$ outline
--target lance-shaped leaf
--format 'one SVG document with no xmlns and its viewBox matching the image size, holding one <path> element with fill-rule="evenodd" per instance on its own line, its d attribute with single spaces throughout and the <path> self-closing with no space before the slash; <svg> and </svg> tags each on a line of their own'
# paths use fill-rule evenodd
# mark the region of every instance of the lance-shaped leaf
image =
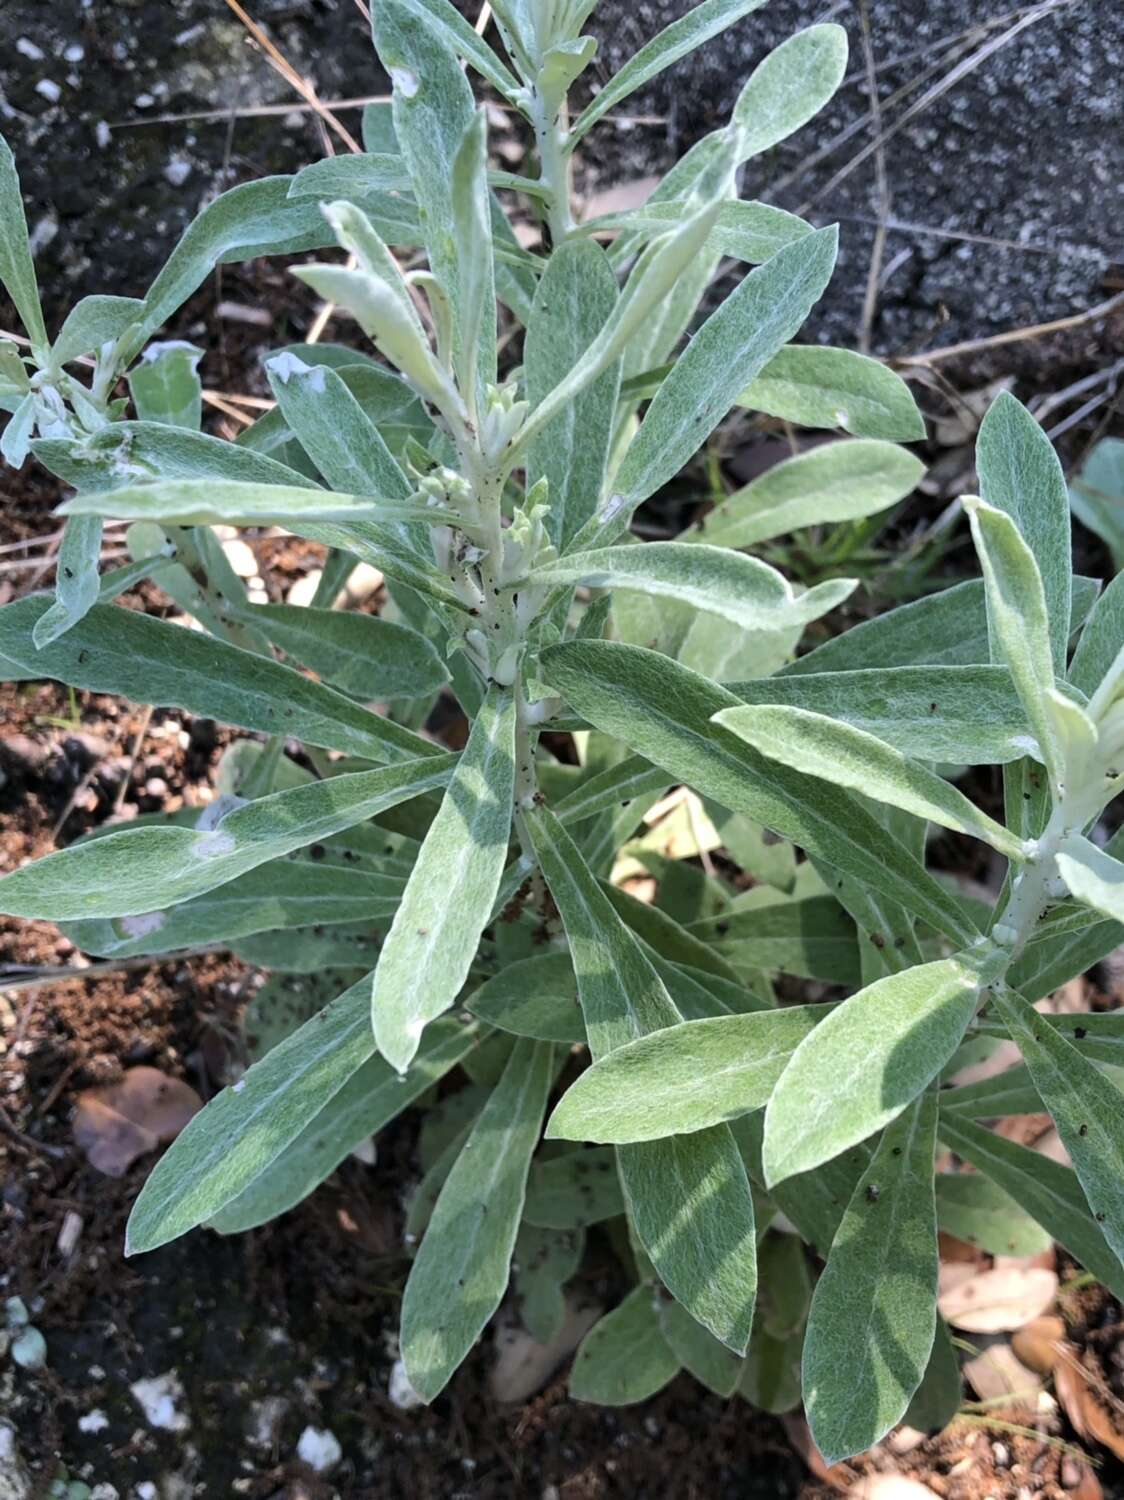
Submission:
<svg viewBox="0 0 1124 1500">
<path fill-rule="evenodd" d="M 590 128 L 610 110 L 665 69 L 765 3 L 765 0 L 704 0 L 686 14 L 666 27 L 636 52 L 596 96 L 571 127 L 569 139 L 575 145 Z"/>
<path fill-rule="evenodd" d="M 991 661 L 984 583 L 973 579 L 855 625 L 781 669 L 779 675 L 785 677 L 848 670 L 909 666 L 985 664 Z M 1075 622 L 1085 617 L 1098 594 L 1096 581 L 1078 577 L 1073 580 L 1073 609 Z"/>
<path fill-rule="evenodd" d="M 334 1171 L 349 1153 L 405 1110 L 467 1056 L 481 1040 L 477 1029 L 450 1018 L 432 1026 L 404 1079 L 379 1057 L 369 1057 L 260 1176 L 208 1220 L 210 1227 L 224 1234 L 239 1233 L 270 1221 L 302 1201 Z"/>
<path fill-rule="evenodd" d="M 17 401 L 10 419 L 0 434 L 0 455 L 11 468 L 20 470 L 31 448 L 39 404 L 35 393 L 29 392 Z"/>
<path fill-rule="evenodd" d="M 553 810 L 564 824 L 571 825 L 650 794 L 665 791 L 670 781 L 667 773 L 652 765 L 641 756 L 630 756 L 582 782 L 558 801 Z"/>
<path fill-rule="evenodd" d="M 141 314 L 144 305 L 139 299 L 102 295 L 92 295 L 81 299 L 68 313 L 51 349 L 51 362 L 59 367 L 84 354 L 97 353 L 105 343 L 116 341 Z"/>
<path fill-rule="evenodd" d="M 942 1110 L 938 1131 L 941 1141 L 1010 1195 L 1051 1237 L 1066 1248 L 1117 1297 L 1124 1295 L 1124 1271 L 1094 1218 L 1075 1171 L 1038 1152 L 1022 1146 L 960 1114 L 945 1115 Z"/>
<path fill-rule="evenodd" d="M 574 543 L 578 547 L 607 542 L 624 530 L 635 508 L 675 475 L 695 453 L 743 390 L 782 345 L 792 338 L 827 285 L 836 259 L 837 231 L 833 226 L 803 237 L 751 272 L 699 329 L 654 398 L 614 480 L 613 492 Z"/>
<path fill-rule="evenodd" d="M 536 1162 L 531 1169 L 524 1213 L 526 1222 L 534 1226 L 561 1231 L 582 1228 L 624 1214 L 624 1205 L 615 1152 L 607 1148 L 595 1148 L 590 1150 L 577 1150 Z"/>
<path fill-rule="evenodd" d="M 766 1187 L 827 1161 L 894 1120 L 934 1078 L 958 1046 L 975 1010 L 980 982 L 976 971 L 955 959 L 944 959 L 896 973 L 873 983 L 842 1004 L 801 1043 L 782 1074 L 766 1109 L 763 1157 Z"/>
<path fill-rule="evenodd" d="M 1013 860 L 1026 857 L 1021 841 L 980 809 L 948 782 L 868 732 L 810 710 L 780 705 L 757 704 L 722 710 L 713 721 L 770 759 L 890 805 L 931 822 L 984 841 Z"/>
<path fill-rule="evenodd" d="M 756 67 L 739 94 L 732 116 L 732 124 L 741 132 L 740 153 L 746 158 L 765 152 L 796 131 L 823 108 L 842 82 L 849 52 L 846 31 L 839 25 L 822 24 L 801 30 L 769 53 Z"/>
<path fill-rule="evenodd" d="M 457 152 L 473 117 L 473 95 L 443 27 L 433 25 L 433 18 L 421 20 L 415 7 L 400 0 L 385 0 L 372 12 L 372 29 L 377 52 L 393 83 L 393 115 L 396 138 L 414 184 L 431 269 L 441 282 L 455 310 L 461 301 L 456 215 L 453 206 L 453 182 Z"/>
<path fill-rule="evenodd" d="M 780 463 L 721 502 L 704 520 L 699 536 L 705 541 L 740 548 L 807 526 L 849 520 L 877 513 L 911 493 L 924 473 L 924 465 L 912 454 L 895 444 L 873 439 L 862 439 L 822 445 Z"/>
<path fill-rule="evenodd" d="M 1043 1112 L 1043 1106 L 1028 1069 L 1024 1064 L 1011 1067 L 997 1075 L 958 1086 L 942 1088 L 940 1102 L 942 1111 L 963 1114 L 972 1119 L 993 1118 L 1002 1115 L 1035 1114 Z"/>
<path fill-rule="evenodd" d="M 1059 675 L 1064 672 L 1070 627 L 1071 529 L 1068 495 L 1061 464 L 1041 425 L 1011 393 L 1000 392 L 979 426 L 976 455 L 981 497 L 987 504 L 1006 513 L 1014 522 L 1036 562 L 1042 583 L 1053 667 Z"/>
<path fill-rule="evenodd" d="M 131 1213 L 126 1236 L 126 1255 L 152 1250 L 208 1220 L 258 1178 L 303 1131 L 375 1051 L 369 1024 L 368 981 L 363 981 L 346 991 L 252 1066 L 237 1084 L 225 1089 L 194 1117 L 151 1172 Z"/>
<path fill-rule="evenodd" d="M 1001 1188 L 981 1172 L 940 1172 L 935 1179 L 938 1223 L 945 1232 L 990 1254 L 1017 1257 L 1031 1256 L 1047 1252 L 1051 1247 L 1051 1237 Z M 945 1100 L 943 1096 L 940 1101 L 943 1118 Z"/>
<path fill-rule="evenodd" d="M 146 422 L 157 422 L 198 432 L 202 416 L 202 383 L 197 370 L 204 351 L 182 341 L 170 341 L 150 345 L 139 362 L 129 374 L 128 382 L 138 418 Z"/>
<path fill-rule="evenodd" d="M 114 490 L 78 495 L 58 508 L 63 515 L 94 515 L 173 522 L 184 525 L 234 524 L 241 525 L 276 524 L 297 527 L 304 521 L 347 523 L 353 522 L 389 525 L 419 522 L 443 524 L 458 517 L 441 507 L 295 486 L 263 485 L 235 480 L 168 480 Z"/>
<path fill-rule="evenodd" d="M 103 525 L 101 517 L 73 516 L 66 523 L 58 556 L 55 601 L 35 623 L 32 633 L 34 647 L 41 649 L 57 639 L 84 617 L 98 600 L 100 589 L 98 566 Z"/>
<path fill-rule="evenodd" d="M 736 968 L 793 974 L 854 987 L 860 982 L 860 967 L 855 925 L 835 898 L 818 896 L 803 899 L 771 900 L 768 905 L 747 906 L 692 924 L 691 933 L 712 944 Z"/>
<path fill-rule="evenodd" d="M 637 1286 L 620 1305 L 596 1322 L 579 1347 L 570 1376 L 569 1393 L 573 1399 L 605 1406 L 622 1406 L 644 1401 L 666 1386 L 682 1366 L 662 1333 L 656 1293 L 648 1286 Z"/>
<path fill-rule="evenodd" d="M 1073 834 L 1066 840 L 1057 856 L 1058 871 L 1074 897 L 1089 907 L 1116 921 L 1124 921 L 1124 864 L 1079 834 Z"/>
<path fill-rule="evenodd" d="M 516 1035 L 571 1044 L 585 1042 L 585 1029 L 578 997 L 577 983 L 568 953 L 543 953 L 508 964 L 471 994 L 465 1002 L 467 1009 L 488 1023 Z"/>
<path fill-rule="evenodd" d="M 814 1441 L 828 1464 L 867 1450 L 901 1419 L 926 1370 L 935 1336 L 938 1261 L 933 1169 L 937 1119 L 936 1095 L 928 1091 L 887 1129 L 846 1210 L 812 1300 L 804 1345 L 802 1379 L 805 1406 Z"/>
<path fill-rule="evenodd" d="M 49 920 L 145 915 L 210 891 L 267 862 L 364 821 L 395 804 L 446 784 L 454 772 L 455 756 L 427 757 L 376 771 L 347 774 L 281 791 L 234 808 L 205 831 L 169 825 L 131 828 L 71 846 L 25 866 L 0 880 L 0 909 L 11 914 Z"/>
<path fill-rule="evenodd" d="M 451 208 L 456 239 L 459 291 L 455 306 L 457 332 L 455 365 L 459 389 L 473 405 L 478 385 L 496 383 L 496 342 L 495 297 L 490 205 L 487 182 L 487 150 L 486 111 L 481 107 L 474 112 L 457 148 L 452 165 Z"/>
<path fill-rule="evenodd" d="M 925 437 L 925 424 L 907 384 L 898 374 L 878 360 L 847 350 L 821 346 L 792 344 L 780 349 L 738 398 L 738 404 L 808 428 L 840 429 L 859 437 L 900 442 L 917 441 Z"/>
<path fill-rule="evenodd" d="M 236 610 L 239 618 L 251 623 L 281 650 L 342 691 L 366 700 L 426 697 L 449 680 L 447 669 L 433 644 L 416 631 L 388 619 L 347 611 L 278 604 L 247 605 Z"/>
<path fill-rule="evenodd" d="M 580 1268 L 585 1246 L 585 1236 L 582 1230 L 558 1231 L 544 1230 L 524 1222 L 520 1229 L 514 1252 L 513 1270 L 521 1321 L 536 1342 L 549 1344 L 560 1336 L 566 1320 L 567 1306 L 564 1287 Z"/>
<path fill-rule="evenodd" d="M 412 488 L 372 421 L 338 372 L 322 365 L 312 366 L 287 351 L 267 362 L 267 372 L 278 407 L 295 437 L 333 490 L 380 496 L 395 502 L 408 500 Z"/>
<path fill-rule="evenodd" d="M 755 265 L 764 263 L 784 247 L 812 233 L 812 227 L 798 216 L 764 203 L 735 199 L 722 202 L 700 255 L 710 258 L 726 255 Z M 595 234 L 606 231 L 624 231 L 640 240 L 664 233 L 680 224 L 692 209 L 691 199 L 648 202 L 628 212 L 606 214 L 584 222 L 580 227 L 581 234 Z"/>
<path fill-rule="evenodd" d="M 715 1336 L 739 1353 L 744 1351 L 751 1327 L 756 1283 L 754 1211 L 745 1170 L 727 1126 L 719 1125 L 692 1135 L 625 1146 L 617 1155 L 628 1207 L 637 1234 L 668 1290 Z M 566 928 L 591 1052 L 596 1060 L 634 1038 L 678 1023 L 680 1015 L 661 980 L 558 821 L 543 808 L 524 815 L 534 851 Z"/>
<path fill-rule="evenodd" d="M 1124 438 L 1104 437 L 1094 444 L 1069 486 L 1069 499 L 1074 516 L 1106 543 L 1118 570 L 1124 559 L 1124 518 L 1121 513 L 1120 498 L 1124 491 Z"/>
<path fill-rule="evenodd" d="M 798 1044 L 831 1012 L 829 1005 L 812 1005 L 690 1021 L 643 1036 L 604 1055 L 568 1088 L 549 1119 L 547 1137 L 617 1144 L 658 1139 L 675 1134 L 693 1132 L 764 1106 Z"/>
<path fill-rule="evenodd" d="M 938 1313 L 934 1342 L 924 1376 L 905 1413 L 904 1422 L 916 1430 L 930 1433 L 941 1432 L 957 1414 L 963 1398 L 959 1361 L 946 1321 Z"/>
<path fill-rule="evenodd" d="M 615 275 L 604 251 L 592 242 L 573 239 L 553 251 L 538 287 L 524 341 L 524 365 L 528 400 L 533 409 L 566 377 L 611 317 L 618 295 Z M 564 548 L 596 508 L 602 486 L 614 422 L 621 363 L 617 359 L 546 426 L 528 449 L 526 461 L 528 489 L 541 478 L 547 479 L 550 510 L 546 527 L 556 546 Z"/>
<path fill-rule="evenodd" d="M 542 656 L 542 676 L 589 722 L 617 737 L 683 782 L 735 812 L 741 812 L 892 898 L 959 941 L 969 942 L 976 934 L 959 905 L 858 800 L 837 788 L 767 759 L 727 734 L 720 741 L 709 721 L 715 713 L 737 705 L 737 699 L 717 685 L 649 650 L 613 643 L 575 640 L 549 649 Z"/>
<path fill-rule="evenodd" d="M 1068 673 L 1069 681 L 1088 697 L 1092 697 L 1113 666 L 1124 643 L 1124 574 L 1118 573 L 1095 603 L 1082 630 Z"/>
<path fill-rule="evenodd" d="M 461 16 L 447 0 L 400 0 L 400 9 L 413 14 L 417 26 L 430 29 L 440 36 L 447 47 L 461 57 L 511 103 L 519 105 L 519 85 L 512 73 L 472 26 Z"/>
<path fill-rule="evenodd" d="M 135 701 L 185 709 L 194 714 L 270 734 L 294 735 L 314 745 L 377 761 L 440 755 L 439 748 L 411 731 L 356 704 L 342 694 L 262 656 L 132 610 L 99 603 L 61 639 L 38 651 L 32 644 L 33 627 L 51 605 L 43 595 L 29 597 L 0 609 L 0 656 L 16 663 L 26 677 L 51 678 L 92 692 L 117 694 Z"/>
<path fill-rule="evenodd" d="M 661 1299 L 658 1309 L 660 1329 L 671 1350 L 685 1369 L 705 1387 L 723 1398 L 731 1396 L 736 1389 L 741 1372 L 741 1361 L 699 1323 L 677 1302 L 671 1299 Z"/>
<path fill-rule="evenodd" d="M 1054 1028 L 1045 1024 L 1033 1007 L 1015 992 L 1002 987 L 995 990 L 995 1005 L 1025 1060 L 1042 1101 L 1051 1114 L 1075 1168 L 1091 1210 L 1113 1252 L 1124 1263 L 1124 1100 L 1120 1090 Z"/>
<path fill-rule="evenodd" d="M 857 585 L 857 579 L 835 579 L 797 595 L 781 574 L 760 560 L 721 548 L 672 542 L 650 542 L 572 553 L 535 569 L 535 577 L 550 585 L 582 583 L 593 587 L 632 589 L 670 599 L 718 615 L 745 630 L 782 630 L 804 625 L 830 611 L 845 599 Z"/>
<path fill-rule="evenodd" d="M 827 716 L 874 736 L 914 759 L 951 764 L 1000 764 L 1025 757 L 1031 735 L 1022 706 L 1007 668 L 988 665 L 925 666 L 887 667 L 774 676 L 746 682 L 726 683 L 727 689 L 749 704 L 781 704 Z"/>
<path fill-rule="evenodd" d="M 426 1023 L 453 1004 L 471 966 L 483 929 L 488 923 L 504 869 L 510 836 L 515 782 L 515 707 L 512 693 L 493 687 L 484 703 L 438 813 L 426 836 L 376 970 L 372 993 L 372 1020 L 379 1051 L 397 1069 L 404 1072 L 415 1052 Z"/>
<path fill-rule="evenodd" d="M 1056 787 L 1065 783 L 1064 750 L 1055 719 L 1048 706 L 1048 696 L 1055 688 L 1050 625 L 1041 575 L 1034 556 L 1010 515 L 971 497 L 965 501 L 985 581 L 989 629 L 995 655 L 1008 666 L 1040 749 L 1037 757 L 1043 760 Z"/>
<path fill-rule="evenodd" d="M 522 1214 L 531 1157 L 538 1140 L 552 1074 L 552 1046 L 521 1038 L 443 1186 L 404 1292 L 401 1331 L 402 1354 L 411 1384 L 423 1399 L 431 1402 L 444 1387 L 499 1306 L 507 1288 L 512 1254 Z"/>
<path fill-rule="evenodd" d="M 49 344 L 40 303 L 36 277 L 29 244 L 27 227 L 19 181 L 12 152 L 5 139 L 0 135 L 0 283 L 7 291 L 34 348 L 45 354 Z"/>
<path fill-rule="evenodd" d="M 406 882 L 400 876 L 284 860 L 267 864 L 169 910 L 151 910 L 141 915 L 67 923 L 66 934 L 81 951 L 104 956 L 126 957 L 233 940 L 278 928 L 391 919 L 396 909 Z"/>
</svg>

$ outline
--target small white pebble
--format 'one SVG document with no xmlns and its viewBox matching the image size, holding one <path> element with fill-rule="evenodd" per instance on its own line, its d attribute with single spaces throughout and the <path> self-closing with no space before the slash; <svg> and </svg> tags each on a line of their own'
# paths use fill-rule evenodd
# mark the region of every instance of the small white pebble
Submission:
<svg viewBox="0 0 1124 1500">
<path fill-rule="evenodd" d="M 51 79 L 43 78 L 38 81 L 35 86 L 35 91 L 50 103 L 57 103 L 61 95 L 61 87 Z"/>
<path fill-rule="evenodd" d="M 152 94 L 147 92 L 143 92 L 136 96 L 134 102 L 135 106 L 142 109 L 149 108 L 156 103 L 156 97 Z"/>
<path fill-rule="evenodd" d="M 85 49 L 80 43 L 71 43 L 64 49 L 63 56 L 66 61 L 72 63 L 77 63 L 83 60 L 85 55 Z"/>
<path fill-rule="evenodd" d="M 21 1367 L 30 1370 L 43 1369 L 47 1359 L 47 1346 L 44 1336 L 37 1328 L 29 1326 L 22 1331 L 13 1341 L 10 1347 L 10 1354 L 13 1361 Z"/>
<path fill-rule="evenodd" d="M 397 1359 L 392 1366 L 388 1384 L 388 1395 L 392 1404 L 400 1410 L 410 1410 L 425 1405 L 424 1401 L 411 1384 L 403 1360 Z"/>
<path fill-rule="evenodd" d="M 105 1429 L 109 1424 L 108 1419 L 101 1409 L 96 1408 L 79 1418 L 78 1424 L 79 1430 L 85 1433 L 96 1433 Z"/>
<path fill-rule="evenodd" d="M 164 177 L 170 184 L 177 187 L 182 185 L 192 173 L 192 164 L 190 159 L 177 153 L 170 157 L 163 170 Z"/>
<path fill-rule="evenodd" d="M 307 1426 L 300 1435 L 297 1448 L 298 1457 L 318 1473 L 326 1473 L 338 1463 L 342 1457 L 342 1448 L 332 1431 Z"/>
<path fill-rule="evenodd" d="M 21 37 L 16 40 L 15 48 L 18 53 L 32 61 L 42 61 L 45 55 L 42 49 L 29 39 L 25 37 Z"/>
<path fill-rule="evenodd" d="M 172 1432 L 184 1432 L 191 1427 L 190 1417 L 178 1409 L 177 1403 L 183 1400 L 184 1391 L 177 1373 L 173 1370 L 159 1376 L 134 1382 L 128 1389 L 141 1408 L 150 1426 Z"/>
<path fill-rule="evenodd" d="M 159 1493 L 156 1485 L 151 1481 L 141 1481 L 135 1487 L 135 1495 L 138 1500 L 159 1500 Z"/>
</svg>

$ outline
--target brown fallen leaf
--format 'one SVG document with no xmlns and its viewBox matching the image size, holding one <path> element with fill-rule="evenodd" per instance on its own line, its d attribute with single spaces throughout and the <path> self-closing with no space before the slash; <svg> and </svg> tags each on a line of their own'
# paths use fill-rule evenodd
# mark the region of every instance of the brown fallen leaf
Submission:
<svg viewBox="0 0 1124 1500">
<path fill-rule="evenodd" d="M 1024 1365 L 1041 1374 L 1050 1374 L 1059 1360 L 1058 1344 L 1065 1339 L 1065 1325 L 1062 1319 L 1055 1315 L 1046 1315 L 1032 1320 L 1012 1335 L 1011 1344 L 1016 1355 Z"/>
<path fill-rule="evenodd" d="M 1020 1328 L 1046 1311 L 1053 1304 L 1059 1280 L 1054 1272 L 1043 1268 L 1009 1266 L 981 1271 L 950 1286 L 945 1285 L 942 1268 L 942 1289 L 938 1305 L 943 1316 L 955 1326 L 970 1332 L 983 1333 L 1005 1332 Z"/>
<path fill-rule="evenodd" d="M 75 1140 L 96 1170 L 113 1177 L 121 1177 L 139 1156 L 149 1153 L 160 1144 L 174 1139 L 203 1104 L 199 1094 L 189 1085 L 154 1068 L 141 1065 L 127 1070 L 118 1083 L 86 1090 L 78 1097 L 72 1128 Z"/>
<path fill-rule="evenodd" d="M 1054 1372 L 1055 1388 L 1058 1400 L 1079 1438 L 1101 1444 L 1119 1459 L 1124 1460 L 1124 1411 L 1112 1411 L 1109 1406 L 1122 1407 L 1106 1386 L 1100 1393 L 1095 1387 L 1099 1383 L 1081 1362 L 1078 1352 L 1072 1344 L 1062 1343 L 1059 1347 L 1059 1359 Z"/>
</svg>

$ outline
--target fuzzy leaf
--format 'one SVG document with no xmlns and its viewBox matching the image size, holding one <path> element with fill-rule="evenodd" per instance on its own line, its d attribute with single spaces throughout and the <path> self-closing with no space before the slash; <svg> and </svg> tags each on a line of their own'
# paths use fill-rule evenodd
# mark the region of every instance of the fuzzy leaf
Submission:
<svg viewBox="0 0 1124 1500">
<path fill-rule="evenodd" d="M 34 348 L 46 352 L 49 344 L 40 303 L 36 276 L 31 254 L 21 191 L 13 154 L 5 139 L 0 135 L 0 283 L 7 291 Z"/>
<path fill-rule="evenodd" d="M 1066 840 L 1057 856 L 1057 869 L 1073 896 L 1089 907 L 1116 921 L 1124 921 L 1124 864 L 1079 834 L 1073 834 Z"/>
<path fill-rule="evenodd" d="M 909 387 L 901 377 L 880 361 L 845 349 L 791 344 L 779 350 L 750 385 L 738 396 L 738 404 L 808 428 L 841 429 L 858 437 L 899 442 L 919 441 L 925 437 L 925 425 Z"/>
<path fill-rule="evenodd" d="M 739 152 L 744 159 L 761 154 L 791 135 L 822 109 L 842 82 L 848 55 L 847 33 L 840 25 L 818 24 L 798 32 L 772 51 L 757 65 L 739 94 L 732 116 L 732 123 L 741 133 Z"/>
<path fill-rule="evenodd" d="M 203 351 L 187 343 L 174 341 L 149 345 L 142 359 L 128 375 L 129 388 L 139 419 L 198 431 L 202 417 L 202 383 L 198 374 L 198 367 Z"/>
<path fill-rule="evenodd" d="M 663 1335 L 656 1298 L 651 1288 L 642 1285 L 635 1288 L 619 1306 L 598 1321 L 580 1344 L 570 1376 L 569 1391 L 571 1398 L 604 1406 L 626 1406 L 648 1399 L 670 1382 L 680 1369 L 680 1362 Z"/>
<path fill-rule="evenodd" d="M 465 1001 L 466 1008 L 486 1022 L 516 1035 L 572 1044 L 585 1042 L 585 1031 L 573 969 L 568 953 L 540 954 L 508 964 L 471 994 Z"/>
<path fill-rule="evenodd" d="M 68 313 L 51 349 L 52 364 L 62 366 L 84 354 L 96 354 L 106 342 L 114 342 L 138 319 L 143 309 L 143 304 L 139 299 L 102 295 L 93 295 L 80 299 Z"/>
<path fill-rule="evenodd" d="M 1052 1243 L 1050 1236 L 1001 1188 L 980 1172 L 942 1172 L 936 1176 L 936 1197 L 938 1222 L 943 1231 L 990 1254 L 1000 1256 L 1029 1257 L 1048 1251 Z M 947 1096 L 941 1096 L 942 1118 Z"/>
<path fill-rule="evenodd" d="M 35 623 L 32 632 L 33 644 L 40 650 L 59 638 L 85 617 L 100 597 L 100 581 L 98 571 L 103 524 L 101 517 L 73 516 L 66 521 L 58 557 L 55 601 Z"/>
</svg>

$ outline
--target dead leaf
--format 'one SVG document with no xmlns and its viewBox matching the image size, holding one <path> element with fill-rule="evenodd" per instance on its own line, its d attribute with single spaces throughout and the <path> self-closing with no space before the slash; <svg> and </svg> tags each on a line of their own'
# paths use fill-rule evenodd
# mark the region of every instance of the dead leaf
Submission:
<svg viewBox="0 0 1124 1500">
<path fill-rule="evenodd" d="M 96 1170 L 113 1177 L 121 1177 L 139 1156 L 149 1153 L 160 1144 L 174 1139 L 203 1104 L 199 1094 L 186 1083 L 149 1066 L 138 1066 L 127 1070 L 119 1083 L 87 1090 L 79 1095 L 73 1123 L 74 1139 Z"/>
<path fill-rule="evenodd" d="M 998 1342 L 966 1362 L 963 1367 L 964 1374 L 980 1399 L 985 1401 L 1005 1397 L 1014 1398 L 1029 1411 L 1034 1412 L 1042 1386 L 1038 1376 L 1018 1360 L 1009 1343 Z"/>
<path fill-rule="evenodd" d="M 977 1333 L 1005 1332 L 1020 1328 L 1046 1311 L 1053 1304 L 1059 1280 L 1054 1272 L 1042 1268 L 1009 1266 L 978 1272 L 941 1292 L 938 1306 L 943 1316 L 958 1328 Z"/>
<path fill-rule="evenodd" d="M 1064 1343 L 1059 1346 L 1059 1359 L 1054 1372 L 1055 1388 L 1059 1402 L 1080 1439 L 1094 1441 L 1109 1449 L 1117 1458 L 1124 1460 L 1124 1421 L 1119 1413 L 1114 1414 L 1094 1388 L 1094 1377 L 1081 1363 L 1077 1350 L 1070 1344 Z M 1111 1392 L 1105 1392 L 1111 1400 Z"/>
<path fill-rule="evenodd" d="M 556 1369 L 578 1346 L 585 1334 L 601 1315 L 603 1309 L 595 1304 L 581 1303 L 568 1297 L 563 1324 L 556 1338 L 548 1344 L 539 1343 L 522 1327 L 512 1322 L 497 1329 L 495 1343 L 496 1355 L 489 1381 L 492 1394 L 501 1403 L 524 1402 L 540 1390 Z"/>
<path fill-rule="evenodd" d="M 1058 1344 L 1065 1339 L 1065 1325 L 1062 1319 L 1055 1315 L 1047 1315 L 1032 1320 L 1022 1328 L 1013 1333 L 1011 1343 L 1014 1352 L 1024 1365 L 1042 1374 L 1050 1374 L 1058 1362 Z"/>
</svg>

